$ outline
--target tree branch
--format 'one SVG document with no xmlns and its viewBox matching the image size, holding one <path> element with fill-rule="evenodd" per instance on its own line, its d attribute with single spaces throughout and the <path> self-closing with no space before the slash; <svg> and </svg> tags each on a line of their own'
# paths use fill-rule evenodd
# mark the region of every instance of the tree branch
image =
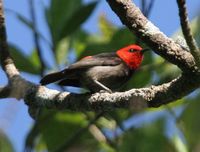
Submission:
<svg viewBox="0 0 200 152">
<path fill-rule="evenodd" d="M 19 75 L 19 73 L 15 66 L 11 57 L 10 58 L 9 50 L 7 42 L 6 32 L 5 23 L 3 8 L 3 4 L 2 0 L 0 0 L 0 57 L 1 65 L 3 69 L 7 75 L 7 77 L 11 78 L 16 75 Z"/>
<path fill-rule="evenodd" d="M 109 111 L 115 108 L 144 108 L 148 106 L 151 107 L 157 107 L 163 104 L 166 104 L 181 98 L 187 95 L 200 86 L 200 82 L 199 75 L 194 76 L 189 78 L 185 74 L 167 83 L 157 86 L 153 86 L 146 88 L 134 89 L 124 92 L 106 93 L 84 94 L 76 94 L 65 92 L 61 92 L 54 90 L 52 90 L 42 86 L 35 86 L 31 88 L 33 89 L 28 90 L 25 100 L 28 105 L 36 107 L 36 106 L 41 107 L 53 109 L 61 109 L 59 110 L 69 109 L 75 111 Z"/>
<path fill-rule="evenodd" d="M 5 87 L 0 87 L 0 98 L 7 98 L 9 96 L 10 92 L 10 87 L 8 86 L 3 86 Z"/>
<path fill-rule="evenodd" d="M 194 59 L 190 53 L 183 49 L 180 45 L 176 43 L 171 39 L 169 38 L 163 33 L 145 17 L 132 1 L 133 0 L 107 0 L 107 1 L 112 9 L 118 16 L 122 22 L 124 24 L 129 28 L 132 33 L 133 31 L 138 38 L 139 38 L 154 50 L 154 51 L 165 59 L 172 63 L 176 65 L 185 72 L 190 72 L 196 70 L 195 65 Z"/>
<path fill-rule="evenodd" d="M 186 5 L 185 0 L 177 0 L 177 2 L 179 9 L 180 22 L 181 24 L 183 34 L 185 38 L 186 42 L 189 47 L 192 54 L 195 59 L 196 62 L 199 68 L 200 68 L 200 51 L 197 46 L 195 40 L 192 35 L 191 29 L 190 29 L 188 17 Z"/>
<path fill-rule="evenodd" d="M 21 77 L 19 72 L 16 68 L 13 60 L 10 55 L 9 50 L 8 43 L 7 45 L 7 40 L 4 15 L 3 5 L 3 1 L 1 0 L 0 1 L 0 59 L 1 65 L 5 72 L 7 76 L 9 81 L 7 85 L 3 87 L 0 88 L 0 98 L 7 98 L 11 97 L 13 98 L 20 99 L 24 97 L 27 88 L 33 85 L 31 83 L 27 81 L 22 78 Z M 20 90 L 19 88 L 20 85 Z"/>
</svg>

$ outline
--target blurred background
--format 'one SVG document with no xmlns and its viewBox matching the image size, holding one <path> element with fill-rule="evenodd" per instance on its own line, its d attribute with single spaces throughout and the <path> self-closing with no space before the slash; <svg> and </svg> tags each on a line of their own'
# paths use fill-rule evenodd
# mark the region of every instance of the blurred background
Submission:
<svg viewBox="0 0 200 152">
<path fill-rule="evenodd" d="M 151 108 L 142 110 L 124 109 L 117 109 L 101 116 L 93 112 L 52 111 L 43 109 L 37 121 L 35 121 L 29 116 L 28 109 L 22 100 L 18 101 L 14 99 L 0 99 L 0 151 L 5 152 L 10 152 L 35 151 L 39 152 L 48 151 L 74 151 L 72 152 L 87 151 L 114 152 L 116 151 L 125 152 L 131 151 L 144 152 L 176 151 L 174 152 L 200 151 L 200 120 L 199 118 L 200 94 L 198 89 L 190 95 L 171 104 L 165 105 L 159 108 Z M 8 40 L 10 46 L 10 50 L 16 65 L 26 79 L 38 84 L 42 75 L 61 69 L 86 55 L 90 55 L 105 52 L 109 52 L 114 51 L 129 44 L 138 43 L 146 47 L 146 45 L 138 40 L 127 28 L 123 26 L 118 18 L 112 11 L 106 1 L 101 0 L 97 1 L 89 0 L 22 0 L 18 1 L 6 0 L 4 2 Z M 133 88 L 137 88 L 160 84 L 171 80 L 180 74 L 180 70 L 152 52 L 145 53 L 145 59 L 142 66 L 130 81 L 122 90 L 127 90 Z M 177 4 L 174 0 L 163 1 L 159 0 L 136 0 L 134 1 L 146 16 L 168 36 L 178 41 L 178 36 L 181 36 Z M 198 44 L 200 44 L 200 30 L 199 21 L 200 0 L 194 0 L 187 3 L 188 12 L 191 23 L 192 30 Z M 54 84 L 48 86 L 49 88 L 80 93 L 82 90 L 70 87 L 61 87 Z M 0 86 L 7 84 L 7 79 L 1 68 L 0 70 Z"/>
</svg>

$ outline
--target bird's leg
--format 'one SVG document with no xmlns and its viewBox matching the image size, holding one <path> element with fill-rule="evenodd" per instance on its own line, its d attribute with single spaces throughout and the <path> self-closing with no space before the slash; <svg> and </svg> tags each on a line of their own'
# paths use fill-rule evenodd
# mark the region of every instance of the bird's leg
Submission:
<svg viewBox="0 0 200 152">
<path fill-rule="evenodd" d="M 107 87 L 98 81 L 96 80 L 94 80 L 94 83 L 104 90 L 110 93 L 112 93 L 112 90 Z"/>
</svg>

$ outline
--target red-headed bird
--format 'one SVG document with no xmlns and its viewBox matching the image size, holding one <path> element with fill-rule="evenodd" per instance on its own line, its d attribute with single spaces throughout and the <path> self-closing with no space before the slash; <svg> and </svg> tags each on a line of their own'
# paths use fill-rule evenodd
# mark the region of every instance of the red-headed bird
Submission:
<svg viewBox="0 0 200 152">
<path fill-rule="evenodd" d="M 110 92 L 121 87 L 125 83 L 128 81 L 136 69 L 140 66 L 143 59 L 143 54 L 146 49 L 141 49 L 143 48 L 137 45 L 133 44 L 128 46 L 124 47 L 113 53 L 102 53 L 97 55 L 84 57 L 84 58 L 73 64 L 61 71 L 49 74 L 43 77 L 40 82 L 43 85 L 59 81 L 58 82 L 59 85 L 79 87 L 88 89 L 92 92 L 98 92 L 102 90 L 106 90 Z"/>
</svg>

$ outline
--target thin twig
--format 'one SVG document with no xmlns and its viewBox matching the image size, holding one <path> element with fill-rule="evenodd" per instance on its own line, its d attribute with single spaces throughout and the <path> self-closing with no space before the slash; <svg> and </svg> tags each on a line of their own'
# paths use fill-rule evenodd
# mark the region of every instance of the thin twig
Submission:
<svg viewBox="0 0 200 152">
<path fill-rule="evenodd" d="M 146 0 L 141 0 L 141 10 L 145 17 L 148 18 L 149 18 L 151 12 L 154 4 L 154 0 L 151 0 L 149 4 L 148 5 Z M 135 37 L 138 38 L 136 40 L 136 44 L 141 44 L 142 41 L 141 40 L 139 37 Z"/>
<path fill-rule="evenodd" d="M 148 6 L 147 5 L 146 14 L 146 15 L 148 19 L 152 11 L 153 7 L 155 3 L 155 0 L 151 0 Z"/>
<path fill-rule="evenodd" d="M 198 48 L 194 38 L 193 38 L 190 26 L 189 25 L 188 13 L 187 12 L 186 4 L 185 0 L 177 0 L 177 2 L 179 9 L 180 22 L 181 24 L 183 34 L 185 38 L 186 42 L 189 47 L 192 54 L 195 59 L 195 60 L 197 64 L 199 68 L 200 66 L 200 50 Z"/>
<path fill-rule="evenodd" d="M 147 19 L 149 17 L 151 12 L 154 5 L 155 0 L 151 0 L 148 5 L 146 0 L 141 0 L 141 10 L 145 17 L 146 15 Z"/>
<path fill-rule="evenodd" d="M 44 71 L 46 67 L 45 63 L 42 57 L 42 50 L 40 45 L 38 32 L 37 30 L 37 26 L 35 13 L 34 2 L 33 0 L 29 0 L 30 10 L 31 17 L 32 21 L 33 29 L 33 35 L 36 48 L 40 63 L 40 75 L 42 76 L 44 75 Z"/>
<path fill-rule="evenodd" d="M 91 133 L 99 142 L 103 142 L 107 144 L 116 150 L 117 150 L 117 145 L 108 137 L 107 137 L 103 131 L 101 131 L 97 125 L 93 124 L 89 127 L 90 134 Z"/>
<path fill-rule="evenodd" d="M 182 134 L 183 137 L 182 138 L 187 141 L 187 135 L 186 134 L 184 121 L 180 119 L 180 116 L 177 116 L 177 115 L 174 110 L 174 108 L 173 110 L 170 106 L 166 105 L 165 104 L 166 109 L 169 113 L 170 115 L 171 113 L 171 117 L 172 115 L 175 120 L 175 123 L 177 128 Z"/>
<path fill-rule="evenodd" d="M 95 122 L 91 125 L 90 125 L 88 129 L 89 129 L 90 133 L 100 142 L 102 142 L 106 143 L 112 147 L 112 148 L 116 149 L 117 147 L 115 143 L 110 139 L 109 139 L 105 133 L 101 130 L 97 123 L 97 121 Z M 86 112 L 85 114 L 87 117 L 88 121 L 91 121 L 92 119 Z M 101 112 L 102 117 L 103 115 L 104 114 L 106 113 L 102 112 Z"/>
<path fill-rule="evenodd" d="M 146 0 L 141 0 L 141 9 L 142 13 L 146 16 L 145 12 L 146 10 Z"/>
</svg>

